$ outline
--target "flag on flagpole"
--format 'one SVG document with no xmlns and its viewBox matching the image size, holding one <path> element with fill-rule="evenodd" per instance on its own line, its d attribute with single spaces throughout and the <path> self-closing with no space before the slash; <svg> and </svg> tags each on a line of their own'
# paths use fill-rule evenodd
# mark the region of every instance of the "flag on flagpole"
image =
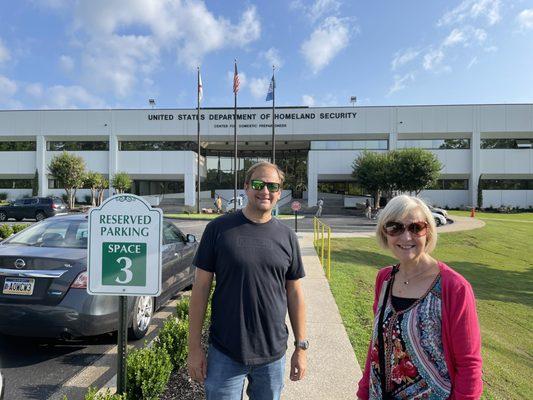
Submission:
<svg viewBox="0 0 533 400">
<path fill-rule="evenodd" d="M 238 93 L 240 84 L 240 82 L 237 67 L 237 63 L 235 62 L 234 76 L 233 83 L 233 91 L 236 95 Z"/>
<path fill-rule="evenodd" d="M 202 101 L 203 97 L 203 88 L 201 76 L 200 72 L 198 72 L 198 98 L 199 102 Z"/>
<path fill-rule="evenodd" d="M 273 75 L 270 83 L 268 91 L 266 97 L 265 101 L 269 101 L 273 100 L 275 85 L 274 75 Z"/>
</svg>

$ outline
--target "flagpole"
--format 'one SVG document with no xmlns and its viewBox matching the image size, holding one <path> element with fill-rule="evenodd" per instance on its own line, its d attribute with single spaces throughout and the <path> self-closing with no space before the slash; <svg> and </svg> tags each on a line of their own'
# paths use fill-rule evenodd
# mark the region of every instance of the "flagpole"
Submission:
<svg viewBox="0 0 533 400">
<path fill-rule="evenodd" d="M 198 150 L 197 157 L 197 202 L 197 213 L 200 214 L 200 193 L 201 189 L 200 184 L 201 186 L 200 179 L 200 162 L 201 154 L 200 131 L 200 92 L 201 88 L 200 83 L 200 68 L 198 65 L 197 72 L 197 147 L 198 145 L 197 152 Z"/>
<path fill-rule="evenodd" d="M 271 159 L 273 164 L 277 163 L 276 162 L 275 149 L 275 85 L 274 75 L 275 67 L 273 64 L 272 86 L 273 84 L 272 103 L 272 155 Z"/>
<path fill-rule="evenodd" d="M 237 136 L 237 96 L 238 88 L 236 88 L 237 71 L 237 63 L 235 58 L 234 86 L 234 142 L 234 211 L 238 210 L 237 209 L 237 189 L 238 181 L 237 160 L 238 155 Z"/>
</svg>

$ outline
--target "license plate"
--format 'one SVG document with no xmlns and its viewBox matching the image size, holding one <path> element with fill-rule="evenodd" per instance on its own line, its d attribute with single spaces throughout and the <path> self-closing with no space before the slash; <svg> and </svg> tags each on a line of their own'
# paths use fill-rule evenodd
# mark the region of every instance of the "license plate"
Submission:
<svg viewBox="0 0 533 400">
<path fill-rule="evenodd" d="M 12 278 L 6 277 L 4 283 L 3 294 L 7 294 L 22 295 L 30 296 L 33 294 L 35 279 L 31 278 Z"/>
</svg>

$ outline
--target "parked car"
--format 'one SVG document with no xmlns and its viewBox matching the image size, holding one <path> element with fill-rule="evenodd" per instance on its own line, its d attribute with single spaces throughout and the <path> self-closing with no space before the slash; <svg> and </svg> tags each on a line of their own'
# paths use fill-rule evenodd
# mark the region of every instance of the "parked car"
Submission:
<svg viewBox="0 0 533 400">
<path fill-rule="evenodd" d="M 439 226 L 447 224 L 447 220 L 446 217 L 445 217 L 439 213 L 432 211 L 432 214 L 435 220 L 436 225 Z"/>
<path fill-rule="evenodd" d="M 76 337 L 98 335 L 118 329 L 118 296 L 89 295 L 87 291 L 87 258 L 88 224 L 87 215 L 79 214 L 51 218 L 32 225 L 0 243 L 0 332 L 4 334 L 33 337 L 48 337 L 69 339 Z M 156 298 L 148 296 L 128 297 L 128 307 L 130 338 L 139 339 L 146 334 L 154 311 L 176 293 L 192 284 L 194 277 L 192 261 L 198 245 L 194 235 L 186 235 L 168 220 L 163 219 L 162 269 L 162 294 Z"/>
<path fill-rule="evenodd" d="M 431 211 L 435 213 L 439 214 L 445 217 L 446 218 L 448 218 L 448 212 L 444 209 L 432 206 L 428 206 L 430 210 Z"/>
<path fill-rule="evenodd" d="M 237 202 L 236 209 L 239 210 L 245 207 L 245 198 L 243 195 L 239 195 L 238 197 L 237 195 Z M 235 198 L 232 197 L 226 204 L 225 212 L 233 212 L 234 210 L 234 206 Z"/>
<path fill-rule="evenodd" d="M 6 206 L 0 206 L 0 222 L 6 221 L 9 219 L 13 219 L 20 221 L 26 218 L 40 221 L 46 218 L 54 216 L 67 214 L 67 206 L 60 197 L 32 197 L 30 198 L 18 199 Z"/>
</svg>

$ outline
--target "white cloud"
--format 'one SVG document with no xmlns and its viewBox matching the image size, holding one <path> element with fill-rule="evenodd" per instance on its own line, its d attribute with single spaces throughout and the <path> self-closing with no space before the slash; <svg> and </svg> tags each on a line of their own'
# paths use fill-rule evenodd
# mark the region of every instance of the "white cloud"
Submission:
<svg viewBox="0 0 533 400">
<path fill-rule="evenodd" d="M 280 56 L 279 52 L 276 48 L 272 47 L 262 54 L 263 56 L 269 64 L 270 66 L 274 65 L 277 69 L 281 68 L 283 64 L 283 60 Z"/>
<path fill-rule="evenodd" d="M 337 0 L 315 0 L 313 4 L 309 6 L 305 5 L 301 0 L 293 0 L 289 5 L 290 9 L 303 12 L 307 18 L 311 20 L 311 22 L 315 22 L 321 18 L 326 16 L 337 15 L 341 6 L 341 2 Z"/>
<path fill-rule="evenodd" d="M 315 101 L 314 97 L 310 95 L 304 94 L 302 97 L 302 104 L 305 106 L 313 107 L 315 105 Z"/>
<path fill-rule="evenodd" d="M 1 38 L 0 39 L 0 65 L 10 60 L 11 58 L 10 52 L 9 50 L 4 44 Z"/>
<path fill-rule="evenodd" d="M 18 86 L 16 82 L 6 77 L 7 76 L 0 75 L 0 106 L 14 109 L 18 109 L 22 108 L 22 104 L 18 101 L 12 97 L 18 92 Z"/>
<path fill-rule="evenodd" d="M 440 49 L 433 49 L 424 55 L 423 68 L 426 70 L 434 70 L 441 65 L 442 62 L 444 58 L 444 54 L 442 50 Z"/>
<path fill-rule="evenodd" d="M 43 96 L 43 92 L 44 92 L 42 84 L 38 83 L 27 84 L 25 91 L 31 96 L 35 98 L 39 98 Z"/>
<path fill-rule="evenodd" d="M 103 100 L 91 94 L 84 88 L 80 86 L 67 86 L 57 85 L 49 88 L 45 91 L 43 103 L 43 108 L 65 109 L 86 108 L 104 108 L 105 104 Z"/>
<path fill-rule="evenodd" d="M 250 91 L 253 97 L 258 100 L 266 97 L 270 82 L 270 79 L 266 78 L 251 78 L 250 81 L 249 85 Z"/>
<path fill-rule="evenodd" d="M 175 52 L 177 58 L 180 63 L 192 69 L 199 65 L 207 53 L 227 48 L 241 48 L 258 39 L 261 32 L 261 24 L 255 7 L 249 7 L 242 12 L 240 20 L 234 23 L 225 18 L 214 15 L 203 1 L 195 0 L 184 1 L 180 0 L 153 1 L 141 0 L 93 0 L 76 3 L 74 11 L 74 31 L 75 38 L 82 48 L 81 66 L 85 82 L 102 90 L 111 87 L 118 96 L 125 97 L 140 83 L 150 76 L 159 65 L 161 52 Z"/>
<path fill-rule="evenodd" d="M 480 17 L 484 17 L 489 25 L 493 25 L 501 20 L 500 9 L 501 0 L 463 0 L 458 6 L 444 14 L 437 24 L 438 26 L 455 24 L 460 23 L 468 19 L 474 20 Z"/>
<path fill-rule="evenodd" d="M 64 55 L 61 55 L 59 59 L 59 64 L 61 68 L 64 72 L 71 72 L 74 68 L 74 61 L 72 57 Z"/>
<path fill-rule="evenodd" d="M 452 31 L 444 41 L 442 46 L 448 47 L 453 46 L 459 43 L 465 42 L 466 39 L 464 34 L 462 30 L 457 28 L 456 28 L 452 30 Z"/>
<path fill-rule="evenodd" d="M 392 70 L 395 70 L 400 67 L 408 63 L 416 58 L 420 53 L 420 51 L 412 49 L 408 49 L 403 52 L 399 51 L 395 54 L 393 59 L 391 65 Z"/>
<path fill-rule="evenodd" d="M 395 75 L 394 78 L 394 82 L 392 86 L 390 88 L 388 92 L 387 96 L 389 96 L 396 92 L 397 92 L 406 88 L 408 83 L 412 82 L 416 79 L 415 78 L 414 74 L 411 72 L 402 76 L 400 75 Z"/>
<path fill-rule="evenodd" d="M 335 56 L 348 45 L 350 37 L 350 31 L 347 19 L 342 19 L 335 17 L 329 17 L 324 20 L 322 24 L 314 30 L 309 38 L 301 45 L 301 52 L 315 74 L 328 65 Z"/>
<path fill-rule="evenodd" d="M 533 29 L 533 9 L 523 9 L 517 17 L 518 22 L 520 26 L 520 28 L 525 29 Z"/>
<path fill-rule="evenodd" d="M 454 28 L 442 43 L 442 47 L 452 47 L 458 44 L 463 44 L 466 48 L 476 42 L 481 43 L 485 41 L 487 37 L 487 34 L 485 30 L 480 28 L 474 28 L 470 26 L 466 26 L 462 28 Z"/>
<path fill-rule="evenodd" d="M 477 56 L 474 56 L 467 66 L 467 70 L 468 69 L 472 68 L 475 64 L 477 64 L 478 61 Z"/>
<path fill-rule="evenodd" d="M 484 48 L 485 52 L 489 53 L 496 52 L 498 51 L 498 47 L 493 45 L 488 47 Z"/>
</svg>

